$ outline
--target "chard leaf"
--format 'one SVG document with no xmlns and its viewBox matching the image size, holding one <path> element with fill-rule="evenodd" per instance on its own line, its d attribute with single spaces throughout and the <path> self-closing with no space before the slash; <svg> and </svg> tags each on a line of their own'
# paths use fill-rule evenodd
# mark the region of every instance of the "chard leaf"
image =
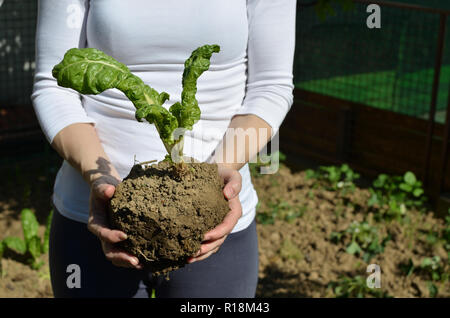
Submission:
<svg viewBox="0 0 450 318">
<path fill-rule="evenodd" d="M 41 252 L 45 254 L 46 253 L 48 252 L 49 246 L 49 240 L 51 224 L 52 219 L 53 215 L 53 210 L 51 210 L 49 215 L 47 218 L 46 227 L 44 235 L 43 242 L 41 248 Z"/>
<path fill-rule="evenodd" d="M 58 85 L 68 88 L 72 88 L 82 94 L 98 94 L 108 89 L 116 88 L 123 92 L 134 105 L 137 110 L 136 118 L 139 122 L 144 118 L 150 123 L 155 125 L 166 148 L 173 143 L 172 133 L 178 126 L 177 119 L 167 110 L 162 105 L 170 97 L 166 92 L 159 93 L 154 89 L 147 85 L 138 77 L 132 74 L 127 66 L 117 61 L 103 52 L 94 48 L 74 48 L 67 51 L 62 61 L 53 68 L 52 75 L 57 79 Z"/>
<path fill-rule="evenodd" d="M 25 242 L 21 239 L 17 237 L 6 237 L 3 241 L 3 246 L 7 248 L 13 250 L 18 253 L 20 254 L 24 254 L 26 251 L 26 246 Z"/>
<path fill-rule="evenodd" d="M 39 225 L 33 212 L 29 209 L 23 209 L 21 213 L 21 217 L 23 233 L 26 245 L 28 245 L 31 238 L 38 235 L 38 229 Z"/>
<path fill-rule="evenodd" d="M 181 103 L 175 103 L 170 107 L 170 111 L 177 119 L 178 123 L 178 127 L 192 130 L 193 126 L 200 118 L 200 109 L 198 106 L 198 102 L 195 97 L 197 90 L 197 81 L 202 73 L 209 69 L 210 65 L 210 59 L 213 53 L 218 53 L 220 50 L 220 46 L 216 45 L 205 45 L 193 51 L 191 55 L 185 62 L 185 68 L 183 74 L 182 81 L 183 91 L 182 89 Z"/>
<path fill-rule="evenodd" d="M 33 236 L 28 243 L 28 245 L 27 247 L 34 261 L 40 257 L 41 253 L 41 241 L 39 237 L 37 236 Z"/>
</svg>

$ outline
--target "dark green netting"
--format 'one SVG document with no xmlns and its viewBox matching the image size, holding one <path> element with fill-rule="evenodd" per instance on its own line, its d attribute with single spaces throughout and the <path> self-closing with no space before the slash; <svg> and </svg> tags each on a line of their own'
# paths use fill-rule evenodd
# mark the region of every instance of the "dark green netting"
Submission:
<svg viewBox="0 0 450 318">
<path fill-rule="evenodd" d="M 355 4 L 354 10 L 348 11 L 336 10 L 336 15 L 323 20 L 319 19 L 313 8 L 309 7 L 301 9 L 298 14 L 297 31 L 297 42 L 294 73 L 296 86 L 307 90 L 421 118 L 427 118 L 430 107 L 439 30 L 439 14 L 384 6 L 381 7 L 381 29 L 369 29 L 366 24 L 366 18 L 370 15 L 366 12 L 367 4 Z M 442 67 L 438 97 L 436 121 L 444 122 L 450 82 L 450 52 L 447 44 L 444 51 L 444 63 Z M 447 25 L 446 44 L 450 39 L 449 20 Z"/>
<path fill-rule="evenodd" d="M 32 86 L 32 78 L 35 66 L 34 59 L 35 50 L 34 45 L 36 20 L 37 0 L 0 0 L 0 91 L 0 108 L 30 104 L 30 97 Z"/>
</svg>

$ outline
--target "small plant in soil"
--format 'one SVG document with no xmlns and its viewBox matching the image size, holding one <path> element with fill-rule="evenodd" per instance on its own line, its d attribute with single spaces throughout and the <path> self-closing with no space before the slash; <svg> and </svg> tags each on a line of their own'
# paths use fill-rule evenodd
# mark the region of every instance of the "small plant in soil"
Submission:
<svg viewBox="0 0 450 318">
<path fill-rule="evenodd" d="M 415 174 L 409 171 L 402 176 L 390 176 L 386 174 L 382 174 L 378 175 L 377 179 L 373 181 L 373 187 L 369 188 L 371 196 L 368 202 L 369 207 L 375 208 L 375 217 L 377 221 L 385 220 L 389 221 L 393 220 L 402 221 L 406 215 L 407 208 L 415 208 L 419 210 L 423 209 L 424 205 L 427 200 L 422 187 L 422 182 L 416 179 Z"/>
<path fill-rule="evenodd" d="M 433 281 L 447 282 L 449 279 L 449 273 L 445 268 L 444 261 L 438 256 L 432 256 L 434 257 L 429 257 L 423 258 L 421 263 L 420 268 L 422 272 L 427 274 Z"/>
<path fill-rule="evenodd" d="M 448 211 L 448 216 L 446 216 L 445 221 L 445 227 L 443 231 L 442 232 L 442 238 L 444 242 L 444 247 L 446 250 L 448 254 L 448 260 L 450 260 L 450 208 Z"/>
<path fill-rule="evenodd" d="M 384 239 L 380 240 L 377 228 L 365 222 L 359 222 L 355 221 L 350 224 L 348 228 L 339 232 L 332 232 L 330 238 L 331 241 L 335 243 L 343 242 L 347 242 L 346 251 L 347 253 L 357 255 L 362 255 L 364 261 L 368 262 L 376 255 L 383 252 L 387 242 L 390 240 L 390 236 L 385 237 Z"/>
<path fill-rule="evenodd" d="M 54 67 L 53 74 L 60 86 L 71 88 L 82 94 L 98 94 L 108 89 L 114 88 L 122 91 L 135 107 L 135 119 L 140 122 L 144 121 L 155 125 L 167 154 L 164 160 L 156 164 L 146 166 L 135 164 L 128 175 L 117 187 L 110 204 L 109 216 L 112 227 L 127 232 L 128 239 L 120 243 L 122 247 L 139 258 L 141 262 L 151 270 L 153 274 L 166 273 L 185 265 L 187 259 L 198 251 L 204 234 L 222 222 L 229 210 L 228 203 L 222 193 L 223 183 L 218 174 L 217 165 L 213 164 L 194 162 L 183 155 L 184 132 L 193 129 L 193 125 L 200 119 L 200 109 L 195 96 L 197 91 L 197 81 L 201 74 L 209 69 L 211 55 L 220 51 L 219 45 L 205 45 L 196 49 L 185 62 L 182 77 L 182 91 L 180 101 L 176 102 L 167 109 L 163 105 L 169 98 L 169 94 L 165 92 L 159 93 L 129 71 L 128 67 L 101 51 L 93 48 L 71 49 L 67 51 L 62 62 Z"/>
<path fill-rule="evenodd" d="M 339 191 L 343 194 L 351 193 L 355 190 L 355 186 L 354 181 L 358 179 L 360 175 L 352 170 L 347 164 L 343 164 L 340 166 L 319 166 L 319 168 L 315 170 L 309 169 L 305 171 L 307 179 L 314 179 L 317 183 L 313 186 L 322 186 L 326 189 L 330 191 Z"/>
<path fill-rule="evenodd" d="M 266 166 L 271 166 L 269 165 L 273 162 L 277 162 L 282 163 L 286 160 L 286 155 L 279 151 L 274 152 L 268 155 L 260 155 L 258 154 L 256 158 L 256 162 L 252 163 L 249 163 L 249 167 L 252 177 L 258 178 L 264 175 L 260 173 L 260 168 Z"/>
<path fill-rule="evenodd" d="M 12 236 L 4 238 L 0 243 L 0 263 L 4 253 L 12 251 L 25 259 L 26 263 L 30 265 L 34 269 L 38 269 L 43 265 L 43 261 L 39 261 L 40 256 L 48 252 L 50 227 L 53 211 L 51 211 L 47 219 L 46 227 L 44 235 L 42 239 L 38 236 L 38 229 L 39 225 L 33 212 L 29 209 L 23 209 L 21 212 L 21 220 L 24 239 Z M 1 265 L 0 267 L 0 273 L 1 271 Z"/>
<path fill-rule="evenodd" d="M 387 292 L 384 292 L 379 289 L 375 288 L 369 288 L 367 285 L 366 278 L 358 275 L 354 277 L 340 277 L 337 281 L 333 281 L 328 284 L 328 288 L 332 290 L 334 294 L 337 298 L 365 298 L 369 296 L 379 298 L 386 298 L 390 297 Z"/>
<path fill-rule="evenodd" d="M 307 208 L 303 206 L 292 207 L 287 201 L 279 201 L 277 202 L 269 202 L 266 209 L 261 209 L 256 216 L 258 223 L 263 224 L 274 224 L 275 220 L 277 219 L 286 221 L 290 223 L 296 219 L 303 216 Z"/>
<path fill-rule="evenodd" d="M 441 283 L 445 285 L 449 281 L 450 275 L 445 260 L 443 260 L 438 256 L 436 255 L 432 257 L 426 257 L 422 259 L 421 263 L 417 265 L 410 259 L 406 262 L 400 263 L 399 266 L 400 271 L 405 275 L 408 276 L 412 275 L 413 273 L 422 277 L 427 280 L 427 287 L 429 291 L 429 297 L 436 297 L 439 291 L 439 287 L 435 283 Z"/>
</svg>

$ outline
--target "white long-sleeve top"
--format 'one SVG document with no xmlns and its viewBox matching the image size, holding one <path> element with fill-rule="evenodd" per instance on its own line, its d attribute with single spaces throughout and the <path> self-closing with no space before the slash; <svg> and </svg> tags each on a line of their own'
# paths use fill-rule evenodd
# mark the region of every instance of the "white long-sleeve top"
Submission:
<svg viewBox="0 0 450 318">
<path fill-rule="evenodd" d="M 212 56 L 210 69 L 199 78 L 197 97 L 202 117 L 185 136 L 184 154 L 205 161 L 220 142 L 233 116 L 237 114 L 255 114 L 267 122 L 275 133 L 292 105 L 293 78 L 292 73 L 295 33 L 296 0 L 61 0 L 39 0 L 38 12 L 35 83 L 32 98 L 34 108 L 43 131 L 50 143 L 60 130 L 73 123 L 93 123 L 106 153 L 122 178 L 126 177 L 136 159 L 142 161 L 163 159 L 166 152 L 154 125 L 136 122 L 135 107 L 120 90 L 112 89 L 97 95 L 81 95 L 73 90 L 59 87 L 51 73 L 53 67 L 60 62 L 68 49 L 75 47 L 91 47 L 99 49 L 128 66 L 130 71 L 159 92 L 166 91 L 171 98 L 163 106 L 167 108 L 181 99 L 181 79 L 185 61 L 194 49 L 205 44 L 219 44 L 221 52 Z M 78 171 L 64 161 L 56 177 L 53 195 L 54 205 L 65 217 L 87 224 L 89 187 Z M 243 179 L 240 197 L 244 213 L 232 232 L 245 229 L 253 220 L 258 199 L 251 180 L 247 164 L 240 171 Z"/>
</svg>

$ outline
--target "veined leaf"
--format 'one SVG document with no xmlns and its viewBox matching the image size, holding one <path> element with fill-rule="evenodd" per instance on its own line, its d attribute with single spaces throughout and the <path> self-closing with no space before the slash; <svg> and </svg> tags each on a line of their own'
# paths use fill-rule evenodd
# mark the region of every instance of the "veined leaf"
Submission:
<svg viewBox="0 0 450 318">
<path fill-rule="evenodd" d="M 170 112 L 178 119 L 178 127 L 192 130 L 193 125 L 200 119 L 200 110 L 198 106 L 198 102 L 195 97 L 197 90 L 197 81 L 202 73 L 209 69 L 210 65 L 210 59 L 213 53 L 218 53 L 221 48 L 217 45 L 205 45 L 193 51 L 191 55 L 185 62 L 185 68 L 183 74 L 182 83 L 183 89 L 181 99 L 181 103 L 175 103 L 170 108 Z"/>
<path fill-rule="evenodd" d="M 26 245 L 27 244 L 28 245 L 31 238 L 38 235 L 38 229 L 39 225 L 33 212 L 29 209 L 23 209 L 21 213 L 21 217 L 23 233 Z"/>
<path fill-rule="evenodd" d="M 132 74 L 127 66 L 117 61 L 103 52 L 94 48 L 74 48 L 67 51 L 62 61 L 53 68 L 52 74 L 57 79 L 58 85 L 73 89 L 83 94 L 98 94 L 108 89 L 116 88 L 123 92 L 127 97 L 133 103 L 137 110 L 144 109 L 137 113 L 136 119 L 140 121 L 144 118 L 150 123 L 155 125 L 166 148 L 173 143 L 172 133 L 177 127 L 177 119 L 161 105 L 170 97 L 166 92 L 160 93 L 144 83 L 140 78 Z"/>
<path fill-rule="evenodd" d="M 31 255 L 34 261 L 40 257 L 41 253 L 41 241 L 39 237 L 38 236 L 34 236 L 29 240 L 27 248 Z"/>
<path fill-rule="evenodd" d="M 3 246 L 16 252 L 20 254 L 24 254 L 26 251 L 26 245 L 25 241 L 17 237 L 6 237 L 3 241 Z"/>
<path fill-rule="evenodd" d="M 43 242 L 41 248 L 42 253 L 47 253 L 49 248 L 49 240 L 51 225 L 53 214 L 53 210 L 51 210 L 49 215 L 47 218 L 46 227 L 44 235 Z"/>
<path fill-rule="evenodd" d="M 404 180 L 407 184 L 411 185 L 411 186 L 415 184 L 417 180 L 414 174 L 410 171 L 409 171 L 407 172 L 406 172 L 404 176 Z"/>
</svg>

